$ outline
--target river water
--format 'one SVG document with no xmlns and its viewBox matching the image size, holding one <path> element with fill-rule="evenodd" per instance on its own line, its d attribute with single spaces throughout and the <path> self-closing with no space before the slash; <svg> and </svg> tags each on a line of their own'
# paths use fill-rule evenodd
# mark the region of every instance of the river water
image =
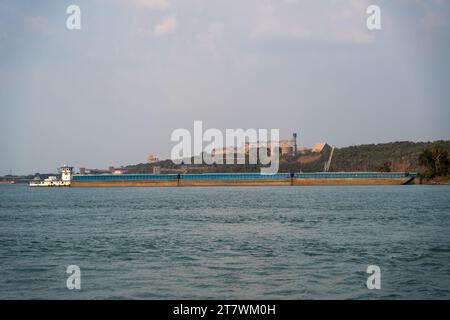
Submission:
<svg viewBox="0 0 450 320">
<path fill-rule="evenodd" d="M 409 298 L 450 299 L 450 186 L 333 186 L 281 187 L 85 188 L 51 188 L 31 189 L 23 185 L 0 185 L 0 299 L 302 299 L 404 299 Z M 78 265 L 81 271 L 81 290 L 69 290 L 66 286 L 68 265 Z M 369 290 L 366 285 L 368 265 L 380 266 L 381 274 L 381 289 Z"/>
</svg>

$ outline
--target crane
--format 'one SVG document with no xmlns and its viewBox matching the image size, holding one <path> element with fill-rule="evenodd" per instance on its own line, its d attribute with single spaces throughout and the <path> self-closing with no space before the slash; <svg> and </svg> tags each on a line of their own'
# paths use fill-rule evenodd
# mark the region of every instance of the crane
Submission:
<svg viewBox="0 0 450 320">
<path fill-rule="evenodd" d="M 332 147 L 328 161 L 327 160 L 324 164 L 324 172 L 328 172 L 330 168 L 331 163 L 335 148 L 335 145 L 332 146 Z"/>
</svg>

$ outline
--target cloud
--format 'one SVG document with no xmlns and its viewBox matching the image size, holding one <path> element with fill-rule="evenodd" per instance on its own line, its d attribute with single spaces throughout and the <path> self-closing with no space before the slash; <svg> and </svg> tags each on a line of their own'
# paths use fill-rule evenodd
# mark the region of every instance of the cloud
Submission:
<svg viewBox="0 0 450 320">
<path fill-rule="evenodd" d="M 257 12 L 251 26 L 250 35 L 251 38 L 306 38 L 308 34 L 307 30 L 297 21 L 287 21 L 286 17 L 283 17 L 274 5 L 262 5 Z"/>
<path fill-rule="evenodd" d="M 286 0 L 285 2 L 271 3 L 267 3 L 256 8 L 254 16 L 250 21 L 250 37 L 254 39 L 264 39 L 269 38 L 290 39 L 296 41 L 306 41 L 361 44 L 368 43 L 374 40 L 374 35 L 369 33 L 366 27 L 366 9 L 368 4 L 367 0 L 359 1 L 354 0 L 344 5 L 339 2 L 331 0 L 325 1 L 307 1 L 303 3 L 292 0 Z"/>
<path fill-rule="evenodd" d="M 153 35 L 158 37 L 162 36 L 175 32 L 177 25 L 177 21 L 175 16 L 171 15 L 172 16 L 166 16 L 163 20 L 163 21 L 157 24 L 153 29 Z"/>
<path fill-rule="evenodd" d="M 137 33 L 145 36 L 149 36 L 160 37 L 169 34 L 174 33 L 176 29 L 177 25 L 177 20 L 175 15 L 171 13 L 169 0 L 126 0 L 126 4 L 130 5 L 134 8 L 138 10 L 141 14 L 135 14 L 133 22 L 136 28 Z M 144 9 L 150 10 L 165 11 L 165 12 L 169 11 L 163 19 L 153 27 L 148 27 L 148 16 Z"/>
<path fill-rule="evenodd" d="M 160 10 L 164 10 L 168 8 L 169 6 L 169 1 L 167 0 L 125 0 L 130 3 L 134 6 L 136 7 L 149 9 Z"/>
</svg>

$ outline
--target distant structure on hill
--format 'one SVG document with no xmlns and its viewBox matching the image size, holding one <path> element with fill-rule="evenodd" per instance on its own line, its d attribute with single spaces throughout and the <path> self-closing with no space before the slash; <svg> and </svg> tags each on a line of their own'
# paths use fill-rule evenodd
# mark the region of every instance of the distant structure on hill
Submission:
<svg viewBox="0 0 450 320">
<path fill-rule="evenodd" d="M 161 174 L 161 168 L 160 166 L 157 166 L 153 167 L 153 174 L 156 174 L 157 175 Z"/>
<path fill-rule="evenodd" d="M 294 132 L 293 139 L 284 139 L 279 141 L 279 151 L 281 156 L 290 155 L 294 156 L 300 153 L 308 152 L 309 151 L 315 153 L 321 153 L 330 150 L 331 146 L 326 142 L 322 142 L 314 144 L 313 147 L 298 147 L 297 142 L 297 136 Z M 212 149 L 212 155 L 221 155 L 234 154 L 249 155 L 250 150 L 254 149 L 261 148 L 260 142 L 254 143 L 250 143 L 246 142 L 243 147 L 233 148 L 235 147 L 225 147 L 217 149 Z M 272 142 L 270 141 L 265 144 L 268 149 L 271 149 Z"/>
<path fill-rule="evenodd" d="M 127 169 L 122 167 L 120 168 L 115 168 L 112 166 L 111 166 L 107 169 L 89 169 L 84 167 L 80 167 L 79 169 L 79 173 L 80 175 L 93 174 L 123 174 L 127 173 Z"/>
<path fill-rule="evenodd" d="M 80 167 L 79 170 L 80 175 L 91 174 L 106 174 L 111 173 L 111 167 L 108 169 L 89 169 L 84 167 Z"/>
<path fill-rule="evenodd" d="M 294 149 L 294 155 L 296 155 L 298 151 L 297 140 L 297 133 L 293 133 Z"/>
<path fill-rule="evenodd" d="M 128 170 L 125 168 L 112 168 L 114 169 L 110 172 L 113 174 L 126 174 Z"/>
<path fill-rule="evenodd" d="M 316 153 L 320 153 L 328 150 L 332 147 L 325 142 L 315 144 L 312 148 L 311 151 Z"/>
<path fill-rule="evenodd" d="M 147 158 L 147 163 L 149 163 L 150 164 L 159 162 L 160 160 L 159 158 L 153 155 L 149 155 Z"/>
<path fill-rule="evenodd" d="M 267 149 L 271 149 L 272 143 L 271 141 L 265 142 L 261 142 L 259 141 L 255 143 L 246 142 L 243 146 L 235 148 L 236 147 L 225 147 L 212 150 L 211 155 L 230 155 L 235 154 L 248 155 L 250 151 L 256 149 L 261 148 L 261 145 L 264 145 Z M 297 152 L 297 135 L 295 132 L 292 139 L 284 139 L 279 141 L 279 147 L 280 155 L 295 155 Z"/>
</svg>

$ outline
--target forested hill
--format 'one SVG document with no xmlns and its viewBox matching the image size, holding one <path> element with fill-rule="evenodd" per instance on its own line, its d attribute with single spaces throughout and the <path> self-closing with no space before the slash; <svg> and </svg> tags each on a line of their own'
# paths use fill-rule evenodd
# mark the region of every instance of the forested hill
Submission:
<svg viewBox="0 0 450 320">
<path fill-rule="evenodd" d="M 434 142 L 398 142 L 375 144 L 360 145 L 341 148 L 336 148 L 331 162 L 330 171 L 401 171 L 418 172 L 423 169 L 419 164 L 419 155 L 425 150 L 435 145 L 439 144 L 443 145 L 450 151 L 450 141 L 436 141 Z M 304 172 L 319 171 L 323 170 L 323 163 L 328 159 L 329 151 L 322 153 L 319 158 L 312 162 L 302 165 Z M 302 162 L 302 155 L 296 160 Z"/>
<path fill-rule="evenodd" d="M 419 156 L 423 151 L 436 145 L 441 145 L 450 151 L 450 140 L 445 141 L 423 142 L 398 142 L 374 144 L 361 145 L 338 148 L 335 149 L 329 171 L 339 172 L 340 171 L 367 171 L 400 172 L 404 171 L 413 172 L 419 172 L 424 169 L 419 164 Z M 165 169 L 172 172 L 193 172 L 197 173 L 206 172 L 259 172 L 259 166 L 255 165 L 190 165 L 178 166 L 169 160 L 165 160 L 158 163 L 150 164 L 142 164 L 127 166 L 130 173 L 152 173 L 154 166 L 160 166 L 163 173 Z M 325 161 L 327 161 L 331 151 L 327 150 L 321 153 L 304 152 L 294 157 L 290 156 L 285 156 L 280 159 L 280 167 L 279 172 L 318 172 L 323 171 Z"/>
</svg>

